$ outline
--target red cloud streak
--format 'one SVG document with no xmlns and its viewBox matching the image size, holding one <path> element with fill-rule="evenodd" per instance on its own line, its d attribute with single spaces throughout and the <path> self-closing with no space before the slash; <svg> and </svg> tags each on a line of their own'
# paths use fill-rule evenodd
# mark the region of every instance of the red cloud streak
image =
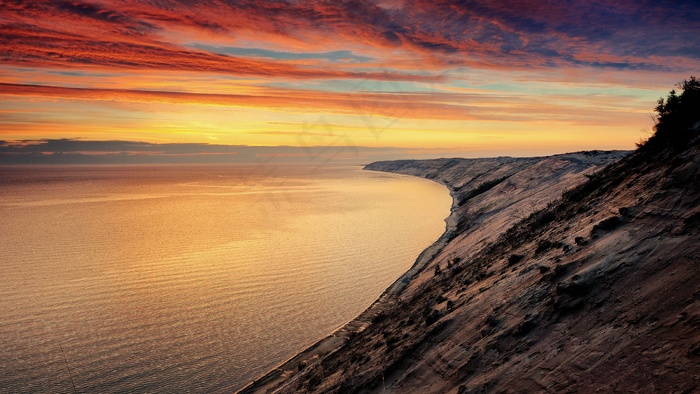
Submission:
<svg viewBox="0 0 700 394">
<path fill-rule="evenodd" d="M 380 56 L 376 66 L 394 69 L 393 56 L 413 57 L 413 70 L 437 69 L 461 65 L 507 68 L 554 67 L 586 65 L 596 67 L 665 70 L 677 62 L 697 64 L 700 57 L 697 41 L 700 10 L 689 2 L 680 5 L 648 0 L 632 1 L 573 0 L 565 3 L 535 0 L 523 0 L 505 3 L 495 0 L 395 1 L 345 0 L 295 1 L 211 0 L 193 3 L 171 0 L 118 0 L 90 1 L 40 0 L 28 2 L 0 0 L 0 56 L 5 64 L 36 67 L 180 70 L 290 78 L 357 78 L 429 81 L 436 77 L 357 69 L 354 73 L 326 61 L 303 66 L 285 62 L 220 55 L 190 49 L 185 45 L 198 42 L 226 45 L 254 45 L 281 50 L 309 52 L 350 49 Z M 672 30 L 667 24 L 674 20 Z"/>
<path fill-rule="evenodd" d="M 580 123 L 589 123 L 605 119 L 606 124 L 616 117 L 620 117 L 619 109 L 614 108 L 606 98 L 586 99 L 586 106 L 582 106 L 574 100 L 559 97 L 556 104 L 549 102 L 547 97 L 537 100 L 527 97 L 437 92 L 418 93 L 414 92 L 375 93 L 365 92 L 343 93 L 312 90 L 262 89 L 263 94 L 221 94 L 124 89 L 96 89 L 0 83 L 0 91 L 2 95 L 53 99 L 106 101 L 111 100 L 135 102 L 230 106 L 273 109 L 285 111 L 299 110 L 341 113 L 369 117 L 380 116 L 392 118 L 456 120 L 528 121 L 537 118 Z"/>
</svg>

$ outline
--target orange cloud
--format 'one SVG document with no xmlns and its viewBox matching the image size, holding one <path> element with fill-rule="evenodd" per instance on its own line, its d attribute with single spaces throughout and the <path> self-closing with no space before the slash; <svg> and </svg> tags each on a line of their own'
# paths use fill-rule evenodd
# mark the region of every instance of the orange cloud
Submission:
<svg viewBox="0 0 700 394">
<path fill-rule="evenodd" d="M 364 70 L 349 71 L 324 63 L 296 66 L 285 61 L 273 61 L 222 55 L 192 49 L 185 44 L 198 42 L 281 48 L 314 52 L 351 47 L 372 54 L 385 54 L 373 65 L 393 70 L 395 52 L 403 52 L 414 62 L 403 62 L 402 68 L 415 70 L 438 69 L 461 65 L 490 68 L 522 68 L 590 65 L 595 67 L 659 69 L 673 67 L 663 59 L 671 57 L 698 59 L 690 40 L 697 37 L 696 21 L 700 11 L 689 6 L 663 7 L 649 0 L 614 3 L 578 0 L 564 4 L 529 0 L 505 3 L 494 1 L 435 1 L 420 0 L 392 6 L 367 0 L 296 2 L 239 0 L 235 1 L 215 0 L 194 5 L 170 0 L 155 1 L 108 0 L 97 3 L 90 1 L 37 0 L 32 2 L 2 1 L 0 53 L 7 64 L 41 67 L 178 70 L 294 78 L 351 78 L 396 79 L 425 81 L 431 79 L 423 75 L 405 75 L 396 72 L 380 73 Z M 674 29 L 667 29 L 667 20 L 675 20 Z"/>
<path fill-rule="evenodd" d="M 697 43 L 700 10 L 689 3 L 676 4 L 647 0 L 545 2 L 540 0 L 497 1 L 493 0 L 374 0 L 263 1 L 249 0 L 211 0 L 196 2 L 173 0 L 0 0 L 0 94 L 5 99 L 0 108 L 16 112 L 0 119 L 4 136 L 57 135 L 68 128 L 74 135 L 110 136 L 127 128 L 150 138 L 184 138 L 192 129 L 207 131 L 212 138 L 232 133 L 247 143 L 286 143 L 284 139 L 246 139 L 253 133 L 286 132 L 263 127 L 271 121 L 302 122 L 304 114 L 330 114 L 329 120 L 346 129 L 370 127 L 375 116 L 391 126 L 398 119 L 410 119 L 404 139 L 437 145 L 435 129 L 442 123 L 447 145 L 478 128 L 484 131 L 535 130 L 544 122 L 552 129 L 572 125 L 603 130 L 607 124 L 637 130 L 648 122 L 651 89 L 659 89 L 659 96 L 672 84 L 700 66 L 700 49 Z M 226 122 L 214 122 L 208 113 L 227 109 L 200 106 L 235 106 L 249 118 L 230 131 Z M 174 108 L 157 103 L 178 104 L 176 117 L 166 113 Z M 36 116 L 21 111 L 25 108 L 37 111 Z"/>
<path fill-rule="evenodd" d="M 121 89 L 93 89 L 0 83 L 3 95 L 14 96 L 41 97 L 51 99 L 111 101 L 230 106 L 296 111 L 330 112 L 368 117 L 381 117 L 415 119 L 464 120 L 492 120 L 522 122 L 544 120 L 585 124 L 610 123 L 612 119 L 625 119 L 635 114 L 621 115 L 621 108 L 614 106 L 618 98 L 604 95 L 576 99 L 571 97 L 551 95 L 537 99 L 520 95 L 496 95 L 484 93 L 412 92 L 374 93 L 366 92 L 344 93 L 309 90 L 259 88 L 257 94 L 223 94 Z M 639 109 L 646 108 L 644 103 L 639 103 Z"/>
</svg>

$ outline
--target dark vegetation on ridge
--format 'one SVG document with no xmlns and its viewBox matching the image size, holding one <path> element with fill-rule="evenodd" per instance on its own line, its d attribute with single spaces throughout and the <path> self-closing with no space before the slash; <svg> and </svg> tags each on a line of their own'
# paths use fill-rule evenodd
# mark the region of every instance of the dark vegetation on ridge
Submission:
<svg viewBox="0 0 700 394">
<path fill-rule="evenodd" d="M 544 207 L 512 220 L 495 236 L 483 233 L 486 223 L 470 225 L 470 221 L 500 216 L 482 216 L 485 209 L 515 193 L 524 193 L 517 182 L 522 173 L 513 170 L 512 163 L 534 167 L 532 173 L 541 173 L 544 165 L 552 173 L 536 181 L 542 183 L 567 177 L 557 169 L 598 153 L 556 156 L 547 160 L 504 158 L 493 165 L 497 174 L 461 173 L 459 169 L 472 164 L 461 159 L 392 162 L 391 170 L 423 176 L 445 183 L 455 196 L 454 228 L 443 246 L 409 274 L 406 286 L 387 293 L 367 314 L 367 324 L 349 334 L 335 350 L 313 358 L 274 387 L 275 392 L 342 393 L 376 392 L 465 393 L 548 392 L 636 392 L 689 393 L 700 392 L 700 187 L 700 83 L 693 77 L 679 84 L 681 94 L 672 91 L 666 99 L 658 100 L 656 133 L 631 154 L 594 173 L 586 173 L 589 180 L 564 191 Z"/>
<path fill-rule="evenodd" d="M 660 98 L 655 108 L 656 116 L 655 134 L 646 142 L 640 146 L 643 150 L 652 149 L 661 149 L 670 144 L 678 148 L 682 148 L 700 127 L 700 82 L 696 77 L 692 76 L 690 78 L 679 83 L 678 86 L 682 91 L 678 96 L 675 90 L 671 90 L 666 99 Z"/>
</svg>

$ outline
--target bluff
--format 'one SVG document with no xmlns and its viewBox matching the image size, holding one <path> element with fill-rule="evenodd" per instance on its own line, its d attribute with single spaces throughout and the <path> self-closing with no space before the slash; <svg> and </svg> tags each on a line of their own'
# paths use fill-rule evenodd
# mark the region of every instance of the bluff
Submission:
<svg viewBox="0 0 700 394">
<path fill-rule="evenodd" d="M 356 333 L 337 351 L 311 364 L 280 388 L 280 392 L 419 392 L 423 393 L 520 392 L 697 392 L 700 388 L 700 210 L 699 205 L 700 146 L 696 135 L 684 148 L 635 153 L 590 176 L 587 183 L 564 192 L 562 198 L 520 220 L 500 234 L 490 230 L 482 235 L 481 226 L 501 226 L 500 221 L 470 225 L 466 219 L 447 244 L 420 269 L 363 331 Z M 439 173 L 456 191 L 457 202 L 480 189 L 458 187 L 463 177 L 425 170 L 436 163 L 415 162 L 381 165 L 428 176 Z M 511 188 L 505 181 L 456 205 L 461 218 L 478 214 L 480 205 Z"/>
<path fill-rule="evenodd" d="M 446 232 L 419 256 L 411 269 L 400 278 L 366 311 L 346 325 L 268 373 L 243 389 L 241 393 L 261 393 L 279 390 L 304 390 L 298 386 L 293 387 L 288 384 L 305 378 L 307 373 L 314 370 L 325 360 L 348 346 L 353 346 L 353 340 L 364 331 L 371 332 L 377 321 L 385 319 L 397 305 L 397 300 L 412 296 L 423 289 L 423 283 L 432 278 L 436 265 L 447 266 L 446 261 L 460 260 L 461 264 L 508 229 L 513 222 L 520 220 L 545 207 L 565 190 L 581 183 L 594 173 L 629 153 L 622 151 L 592 151 L 534 158 L 514 158 L 508 157 L 473 159 L 451 159 L 394 161 L 373 163 L 366 166 L 367 170 L 384 171 L 424 177 L 445 185 L 454 199 L 450 215 L 446 220 Z"/>
<path fill-rule="evenodd" d="M 638 150 L 623 157 L 620 152 L 592 152 L 527 159 L 451 159 L 373 163 L 366 168 L 422 176 L 445 184 L 453 194 L 454 202 L 445 235 L 419 258 L 416 265 L 383 294 L 381 298 L 356 320 L 247 388 L 244 392 L 317 393 L 392 392 L 396 393 L 599 392 L 639 392 L 688 393 L 700 391 L 700 126 L 697 102 L 693 101 L 693 113 L 682 129 L 669 129 L 670 120 L 657 126 L 657 134 Z M 671 105 L 660 101 L 661 111 Z"/>
</svg>

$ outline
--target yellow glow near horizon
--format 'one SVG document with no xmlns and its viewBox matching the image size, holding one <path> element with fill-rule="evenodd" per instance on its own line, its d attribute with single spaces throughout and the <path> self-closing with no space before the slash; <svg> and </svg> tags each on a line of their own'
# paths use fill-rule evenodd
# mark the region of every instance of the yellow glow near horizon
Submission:
<svg viewBox="0 0 700 394">
<path fill-rule="evenodd" d="M 630 149 L 641 137 L 649 114 L 631 111 L 596 121 L 592 115 L 589 124 L 576 124 L 577 120 L 558 120 L 548 107 L 550 120 L 519 120 L 527 114 L 514 110 L 508 113 L 504 120 L 492 119 L 451 120 L 447 119 L 417 119 L 379 115 L 369 113 L 343 114 L 307 109 L 301 111 L 254 107 L 182 103 L 178 104 L 100 100 L 43 99 L 11 97 L 3 102 L 4 112 L 16 121 L 6 121 L 1 136 L 7 140 L 33 138 L 40 139 L 64 136 L 103 140 L 134 140 L 148 142 L 203 142 L 223 144 L 261 146 L 274 145 L 308 146 L 339 145 L 436 149 L 453 148 L 515 151 L 519 148 L 528 151 L 560 152 L 569 149 L 583 148 Z M 43 119 L 36 121 L 37 113 Z M 569 117 L 571 112 L 561 111 Z"/>
</svg>

